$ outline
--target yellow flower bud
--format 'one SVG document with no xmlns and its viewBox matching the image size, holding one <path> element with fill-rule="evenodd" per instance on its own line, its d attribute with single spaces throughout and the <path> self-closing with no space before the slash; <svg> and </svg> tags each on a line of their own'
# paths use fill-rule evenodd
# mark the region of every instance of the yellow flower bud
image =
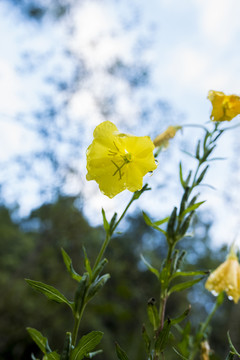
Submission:
<svg viewBox="0 0 240 360">
<path fill-rule="evenodd" d="M 201 347 L 201 360 L 209 360 L 210 358 L 209 356 L 210 352 L 210 348 L 209 344 L 207 340 L 203 341 L 202 341 L 200 345 Z"/>
<path fill-rule="evenodd" d="M 153 141 L 155 147 L 162 147 L 167 148 L 169 144 L 169 140 L 175 137 L 176 132 L 183 127 L 179 126 L 169 126 L 165 131 L 157 136 Z"/>
<path fill-rule="evenodd" d="M 214 121 L 229 121 L 233 119 L 235 117 L 240 114 L 240 97 L 236 95 L 226 95 L 222 92 L 215 91 L 211 90 L 208 94 L 208 99 L 211 101 L 212 105 L 212 112 L 210 116 L 211 120 Z"/>
<path fill-rule="evenodd" d="M 110 198 L 127 189 L 133 192 L 142 189 L 143 183 L 143 176 L 157 168 L 153 153 L 154 145 L 149 136 L 138 137 L 120 133 L 115 125 L 109 121 L 105 121 L 96 127 L 94 131 L 94 140 L 87 150 L 87 168 L 88 172 L 86 176 L 87 180 L 95 180 L 99 185 L 101 191 Z"/>
<path fill-rule="evenodd" d="M 220 265 L 216 270 L 211 273 L 205 285 L 206 289 L 216 294 L 218 294 L 225 291 L 228 296 L 233 299 L 234 303 L 238 303 L 240 296 L 240 266 L 236 255 L 232 247 L 230 252 L 225 262 Z"/>
</svg>

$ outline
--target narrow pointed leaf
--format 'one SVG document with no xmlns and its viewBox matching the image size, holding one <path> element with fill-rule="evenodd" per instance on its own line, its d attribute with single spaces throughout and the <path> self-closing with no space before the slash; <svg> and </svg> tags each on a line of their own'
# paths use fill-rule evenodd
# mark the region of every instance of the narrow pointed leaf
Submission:
<svg viewBox="0 0 240 360">
<path fill-rule="evenodd" d="M 158 336 L 155 343 L 155 349 L 160 352 L 162 352 L 165 348 L 167 344 L 171 327 L 171 321 L 172 320 L 169 319 L 165 320 L 163 328 L 158 335 Z"/>
<path fill-rule="evenodd" d="M 142 335 L 144 342 L 146 351 L 148 355 L 150 354 L 151 342 L 150 338 L 147 333 L 145 326 L 146 325 L 143 325 L 142 330 Z"/>
<path fill-rule="evenodd" d="M 158 312 L 156 306 L 152 301 L 148 302 L 148 309 L 147 307 L 148 316 L 149 320 L 153 326 L 154 331 L 158 329 L 159 325 L 159 317 Z"/>
<path fill-rule="evenodd" d="M 88 301 L 89 300 L 94 297 L 94 295 L 98 293 L 108 280 L 110 278 L 110 274 L 106 274 L 104 275 L 98 279 L 90 286 L 89 291 L 87 297 Z"/>
<path fill-rule="evenodd" d="M 174 207 L 174 208 L 169 219 L 167 226 L 167 233 L 171 241 L 172 240 L 173 240 L 175 236 L 175 226 L 177 215 L 177 207 Z"/>
<path fill-rule="evenodd" d="M 92 270 L 90 264 L 89 257 L 88 259 L 87 253 L 85 247 L 83 247 L 84 257 L 84 263 L 86 271 L 89 273 L 90 279 L 92 275 Z"/>
<path fill-rule="evenodd" d="M 181 202 L 180 206 L 179 215 L 179 216 L 183 214 L 182 213 L 184 212 L 186 206 L 190 191 L 190 188 L 187 186 L 185 189 Z"/>
<path fill-rule="evenodd" d="M 105 212 L 103 208 L 102 207 L 102 212 L 103 222 L 104 228 L 106 232 L 107 234 L 110 228 L 110 226 L 106 218 Z"/>
<path fill-rule="evenodd" d="M 185 219 L 178 232 L 178 236 L 183 237 L 186 233 L 190 225 L 191 220 L 194 214 L 194 211 L 191 211 L 190 213 Z"/>
<path fill-rule="evenodd" d="M 102 271 L 107 263 L 108 263 L 108 261 L 105 257 L 104 259 L 100 261 L 100 262 L 95 269 L 94 271 L 93 269 L 92 277 L 92 281 L 94 281 L 95 280 L 97 276 L 99 276 Z"/>
<path fill-rule="evenodd" d="M 80 282 L 79 283 L 77 290 L 75 294 L 74 301 L 74 310 L 76 313 L 80 313 L 85 299 L 87 288 L 88 283 L 89 275 L 88 273 L 84 273 Z"/>
<path fill-rule="evenodd" d="M 181 184 L 184 189 L 185 189 L 186 184 L 185 183 L 184 178 L 183 180 L 182 167 L 181 161 L 179 164 L 179 175 Z"/>
<path fill-rule="evenodd" d="M 191 309 L 191 305 L 189 305 L 189 306 L 183 313 L 183 314 L 174 319 L 171 319 L 171 324 L 174 325 L 178 324 L 179 323 L 185 319 L 188 315 Z"/>
<path fill-rule="evenodd" d="M 95 348 L 100 342 L 102 338 L 103 334 L 103 332 L 97 331 L 93 331 L 82 337 L 73 351 L 71 356 L 70 359 L 73 360 L 81 360 L 88 354 L 93 350 L 95 349 Z"/>
<path fill-rule="evenodd" d="M 197 185 L 200 184 L 204 177 L 209 167 L 209 165 L 207 165 L 201 173 L 196 182 Z"/>
<path fill-rule="evenodd" d="M 66 303 L 72 310 L 72 303 L 69 301 L 68 301 L 66 297 L 62 294 L 55 288 L 53 286 L 47 285 L 43 283 L 38 281 L 34 281 L 29 279 L 26 279 L 27 283 L 34 289 L 37 291 L 42 293 L 51 300 L 60 303 Z"/>
<path fill-rule="evenodd" d="M 115 343 L 116 350 L 117 356 L 119 360 L 129 360 L 126 353 L 125 352 L 119 345 L 118 343 Z"/>
<path fill-rule="evenodd" d="M 200 201 L 202 202 L 199 202 L 190 206 L 182 212 L 181 217 L 183 217 L 188 213 L 195 210 L 201 205 L 206 202 L 204 201 Z"/>
<path fill-rule="evenodd" d="M 27 330 L 32 339 L 43 353 L 46 354 L 47 352 L 51 352 L 51 350 L 48 344 L 48 339 L 42 335 L 39 331 L 33 328 L 29 327 L 28 326 Z"/>
<path fill-rule="evenodd" d="M 62 352 L 60 360 L 68 360 L 70 359 L 70 355 L 72 348 L 72 337 L 70 332 L 67 332 L 66 335 L 64 343 L 64 347 Z"/>
<path fill-rule="evenodd" d="M 143 256 L 141 253 L 141 258 L 144 263 L 149 270 L 154 274 L 156 275 L 159 280 L 160 277 L 160 272 L 149 263 L 148 262 Z"/>
<path fill-rule="evenodd" d="M 196 271 L 186 272 L 179 271 L 175 272 L 171 277 L 171 280 L 180 276 L 191 276 L 204 275 L 208 275 L 209 273 L 209 271 Z"/>
<path fill-rule="evenodd" d="M 71 258 L 69 256 L 63 248 L 61 249 L 64 262 L 67 269 L 72 278 L 79 282 L 81 280 L 81 276 L 75 271 L 73 267 Z"/>
<path fill-rule="evenodd" d="M 200 159 L 200 145 L 201 143 L 199 139 L 198 141 L 197 148 L 196 149 L 196 153 L 195 157 L 198 159 Z"/>
<path fill-rule="evenodd" d="M 168 292 L 169 295 L 174 292 L 178 292 L 186 289 L 193 286 L 194 285 L 203 279 L 205 277 L 200 277 L 200 278 L 190 281 L 178 284 L 173 286 Z"/>
<path fill-rule="evenodd" d="M 143 211 L 143 216 L 145 221 L 147 225 L 152 227 L 158 231 L 162 233 L 166 236 L 166 231 L 165 231 L 157 226 L 157 222 L 159 226 L 161 222 L 162 223 L 163 223 L 167 221 L 168 221 L 169 217 L 159 221 L 153 223 L 146 213 L 144 212 Z"/>
<path fill-rule="evenodd" d="M 168 221 L 169 220 L 169 216 L 161 220 L 157 221 L 153 223 L 154 225 L 158 226 Z"/>
<path fill-rule="evenodd" d="M 173 347 L 173 349 L 178 356 L 180 356 L 180 358 L 184 360 L 188 360 L 189 359 L 185 357 L 181 354 Z"/>
<path fill-rule="evenodd" d="M 152 222 L 146 213 L 143 211 L 142 214 L 143 212 L 143 216 L 145 221 L 147 225 L 151 226 L 154 224 Z"/>
</svg>

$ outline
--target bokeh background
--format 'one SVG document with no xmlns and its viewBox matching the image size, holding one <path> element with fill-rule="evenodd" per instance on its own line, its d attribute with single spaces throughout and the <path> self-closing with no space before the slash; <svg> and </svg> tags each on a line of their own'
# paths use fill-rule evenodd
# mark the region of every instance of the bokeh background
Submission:
<svg viewBox="0 0 240 360">
<path fill-rule="evenodd" d="M 192 0 L 184 1 L 168 0 L 134 1 L 118 0 L 1 0 L 0 5 L 0 167 L 0 281 L 2 292 L 0 300 L 0 360 L 30 359 L 31 352 L 38 352 L 25 330 L 26 326 L 36 327 L 46 335 L 55 348 L 61 349 L 65 332 L 72 329 L 71 313 L 60 305 L 51 303 L 28 288 L 23 279 L 31 278 L 54 285 L 71 297 L 74 286 L 65 272 L 60 252 L 61 245 L 71 255 L 79 271 L 83 271 L 82 244 L 86 247 L 92 260 L 104 236 L 101 224 L 101 207 L 105 208 L 108 218 L 116 211 L 122 212 L 131 195 L 127 191 L 110 200 L 99 192 L 97 184 L 86 181 L 86 166 L 85 153 L 96 125 L 105 120 L 113 121 L 121 131 L 139 135 L 149 135 L 153 138 L 169 125 L 200 124 L 208 125 L 211 106 L 206 97 L 210 89 L 239 94 L 240 66 L 240 22 L 240 3 L 236 0 Z M 131 210 L 121 229 L 125 233 L 114 238 L 107 254 L 111 279 L 97 300 L 93 301 L 83 320 L 82 334 L 97 328 L 106 333 L 102 345 L 105 353 L 99 359 L 114 360 L 114 341 L 118 341 L 133 359 L 145 359 L 142 347 L 141 328 L 143 322 L 147 323 L 146 306 L 149 297 L 159 297 L 157 284 L 140 261 L 141 252 L 157 266 L 165 254 L 165 240 L 145 226 L 142 218 L 141 209 L 157 220 L 168 214 L 181 197 L 178 175 L 178 164 L 181 158 L 185 172 L 196 163 L 182 151 L 194 151 L 197 139 L 202 136 L 202 130 L 186 127 L 171 143 L 170 147 L 160 156 L 158 168 L 152 177 L 145 176 L 152 189 Z M 216 188 L 203 187 L 201 198 L 207 200 L 195 221 L 193 238 L 185 240 L 181 246 L 189 251 L 184 264 L 186 268 L 212 269 L 224 260 L 228 246 L 235 239 L 239 245 L 240 181 L 239 144 L 240 128 L 236 127 L 221 139 L 214 155 L 225 159 L 211 164 L 205 181 Z M 239 348 L 240 317 L 238 307 L 226 299 L 223 308 L 215 317 L 215 329 L 211 337 L 211 344 L 221 360 L 227 349 L 226 330 L 230 329 L 233 342 Z M 204 290 L 204 284 L 199 284 L 188 294 L 182 293 L 176 304 L 173 298 L 168 310 L 172 315 L 192 304 L 191 319 L 195 327 L 205 318 L 215 299 Z M 235 118 L 229 126 L 239 125 L 239 118 Z"/>
</svg>

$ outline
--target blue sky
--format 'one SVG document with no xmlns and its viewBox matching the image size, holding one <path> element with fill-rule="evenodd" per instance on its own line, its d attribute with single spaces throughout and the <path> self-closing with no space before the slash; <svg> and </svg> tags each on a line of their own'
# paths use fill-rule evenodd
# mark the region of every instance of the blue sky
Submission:
<svg viewBox="0 0 240 360">
<path fill-rule="evenodd" d="M 239 20 L 240 4 L 239 0 L 170 0 L 132 1 L 130 6 L 127 0 L 116 2 L 110 0 L 105 2 L 85 2 L 73 15 L 71 19 L 77 30 L 72 38 L 66 37 L 60 24 L 53 26 L 49 21 L 40 32 L 37 25 L 27 23 L 20 19 L 17 13 L 4 3 L 0 3 L 0 88 L 1 102 L 0 107 L 1 123 L 0 141 L 4 150 L 0 155 L 0 160 L 7 160 L 14 154 L 27 152 L 34 146 L 41 147 L 34 133 L 14 120 L 15 112 L 26 111 L 39 105 L 39 92 L 46 93 L 50 90 L 43 82 L 43 69 L 30 76 L 25 76 L 23 81 L 21 75 L 24 69 L 19 50 L 31 48 L 33 53 L 41 48 L 51 52 L 52 60 L 49 67 L 60 61 L 61 45 L 67 43 L 77 53 L 84 53 L 90 68 L 94 69 L 94 75 L 90 83 L 71 99 L 70 114 L 74 122 L 88 117 L 88 123 L 85 136 L 86 143 L 81 152 L 82 160 L 76 159 L 77 167 L 79 162 L 79 178 L 69 178 L 64 189 L 71 194 L 84 188 L 87 205 L 85 211 L 95 225 L 101 221 L 100 210 L 103 205 L 110 217 L 116 207 L 123 208 L 131 195 L 127 192 L 121 194 L 113 201 L 99 193 L 96 183 L 85 181 L 85 149 L 91 141 L 92 133 L 95 126 L 104 120 L 97 111 L 94 97 L 100 96 L 102 90 L 115 85 L 120 95 L 118 101 L 118 115 L 113 120 L 122 131 L 138 131 L 137 135 L 144 135 L 144 131 L 153 132 L 163 131 L 168 124 L 169 118 L 156 124 L 159 129 L 137 129 L 138 105 L 133 100 L 126 84 L 120 80 L 113 83 L 110 78 L 104 78 L 101 69 L 109 60 L 118 56 L 128 59 L 134 59 L 133 52 L 136 40 L 146 47 L 139 54 L 139 60 L 148 63 L 152 71 L 152 87 L 146 96 L 162 98 L 168 102 L 179 116 L 171 116 L 174 123 L 179 118 L 186 123 L 205 123 L 209 120 L 210 102 L 206 99 L 208 90 L 212 89 L 240 95 L 240 24 Z M 219 154 L 230 159 L 223 164 L 215 164 L 207 179 L 209 183 L 216 186 L 217 192 L 203 190 L 208 202 L 205 208 L 207 213 L 213 210 L 216 223 L 212 231 L 214 242 L 231 242 L 239 228 L 240 199 L 238 193 L 240 174 L 238 155 L 240 130 L 237 129 L 220 141 Z M 161 172 L 172 173 L 167 164 L 168 158 L 172 159 L 172 167 L 176 166 L 182 155 L 177 151 L 183 142 L 178 134 L 178 138 L 163 156 L 157 173 L 158 181 L 152 177 L 148 179 L 153 186 L 165 179 Z M 159 193 L 151 198 L 147 204 L 144 200 L 138 205 L 146 210 L 150 203 L 153 215 L 157 218 L 156 197 L 160 204 L 160 214 L 170 210 L 175 200 L 174 196 L 165 197 Z M 31 182 L 27 185 L 31 195 L 19 197 L 22 207 L 22 214 L 26 214 L 31 208 L 38 205 L 39 199 L 36 193 L 37 185 Z M 6 194 L 11 201 L 16 198 L 16 192 L 10 185 L 6 190 Z M 195 140 L 197 135 L 194 131 L 186 130 L 183 135 Z M 172 189 L 177 189 L 176 180 L 173 180 Z M 128 32 L 123 31 L 123 23 L 129 28 Z M 139 100 L 147 94 L 138 94 Z M 237 124 L 240 120 L 235 118 L 233 125 Z M 118 32 L 117 38 L 111 34 Z M 130 26 L 134 20 L 136 26 Z M 16 71 L 20 64 L 20 71 Z M 89 90 L 93 88 L 94 94 Z"/>
</svg>

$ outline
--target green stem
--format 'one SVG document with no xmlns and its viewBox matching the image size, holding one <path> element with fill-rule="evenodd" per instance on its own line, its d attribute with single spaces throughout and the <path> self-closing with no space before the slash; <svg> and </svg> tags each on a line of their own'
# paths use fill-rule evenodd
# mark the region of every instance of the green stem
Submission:
<svg viewBox="0 0 240 360">
<path fill-rule="evenodd" d="M 168 297 L 166 293 L 163 298 L 161 298 L 160 308 L 159 312 L 160 318 L 160 330 L 162 330 L 164 325 L 165 314 L 167 299 Z"/>
<path fill-rule="evenodd" d="M 124 210 L 119 219 L 106 233 L 106 237 L 102 245 L 98 255 L 95 262 L 93 269 L 93 271 L 96 269 L 101 260 L 110 241 L 112 235 L 119 224 L 124 217 L 128 209 L 133 202 L 134 201 L 139 198 L 139 197 L 144 191 L 149 190 L 147 184 L 140 190 L 135 192 Z M 72 341 L 73 347 L 75 346 L 77 339 L 80 324 L 83 313 L 87 303 L 85 300 L 84 302 L 80 312 L 78 316 L 75 316 L 74 328 L 73 330 Z M 88 288 L 91 284 L 91 279 L 88 286 Z"/>
<path fill-rule="evenodd" d="M 98 265 L 101 260 L 106 249 L 111 239 L 111 237 L 109 233 L 107 233 L 106 236 L 104 243 L 103 243 L 101 248 L 94 265 L 93 270 L 94 271 Z"/>
<path fill-rule="evenodd" d="M 105 240 L 101 248 L 94 265 L 93 270 L 95 270 L 102 258 L 109 243 L 111 239 L 111 236 L 114 232 L 121 221 L 124 217 L 128 209 L 133 202 L 136 198 L 134 193 L 132 197 L 121 215 L 119 219 L 112 228 L 112 229 L 107 232 Z"/>
<path fill-rule="evenodd" d="M 73 328 L 72 339 L 72 343 L 73 347 L 75 347 L 77 339 L 78 332 L 80 324 L 81 319 L 86 305 L 86 302 L 82 307 L 81 311 L 78 316 L 75 316 L 74 329 Z"/>
<path fill-rule="evenodd" d="M 195 338 L 194 348 L 189 358 L 189 360 L 194 360 L 194 358 L 198 350 L 200 342 L 201 342 L 204 336 L 206 330 L 211 320 L 215 313 L 222 303 L 224 298 L 224 294 L 222 293 L 220 293 L 217 298 L 216 302 L 213 307 L 212 310 L 207 317 L 204 323 L 202 323 L 202 324 L 199 331 L 196 335 Z"/>
</svg>

